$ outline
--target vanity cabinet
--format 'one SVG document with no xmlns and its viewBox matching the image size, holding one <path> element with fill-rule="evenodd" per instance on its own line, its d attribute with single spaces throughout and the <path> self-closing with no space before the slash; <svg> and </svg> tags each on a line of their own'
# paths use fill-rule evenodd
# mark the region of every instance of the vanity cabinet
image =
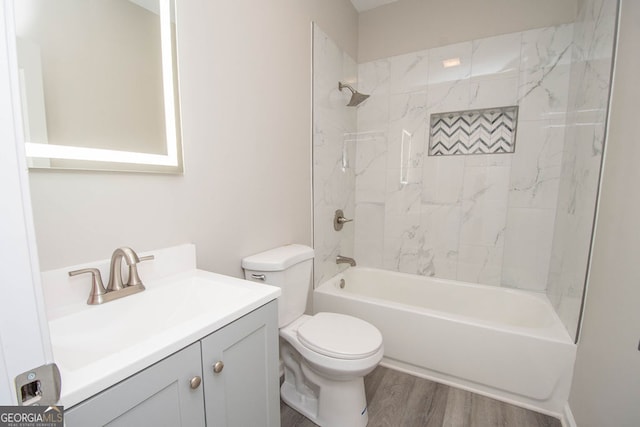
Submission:
<svg viewBox="0 0 640 427">
<path fill-rule="evenodd" d="M 239 319 L 201 341 L 202 352 L 206 418 L 209 426 L 231 427 L 264 426 L 275 427 L 280 425 L 280 410 L 277 311 L 277 306 L 275 301 Z"/>
<path fill-rule="evenodd" d="M 185 348 L 85 401 L 64 412 L 66 427 L 108 426 L 196 426 L 235 427 L 256 426 L 275 427 L 280 426 L 278 356 L 277 302 L 273 301 L 240 318 Z"/>
<path fill-rule="evenodd" d="M 203 391 L 202 386 L 192 389 L 190 385 L 191 378 L 201 376 L 201 352 L 199 343 L 195 343 L 161 361 L 66 411 L 64 415 L 66 427 L 105 426 L 205 426 Z"/>
</svg>

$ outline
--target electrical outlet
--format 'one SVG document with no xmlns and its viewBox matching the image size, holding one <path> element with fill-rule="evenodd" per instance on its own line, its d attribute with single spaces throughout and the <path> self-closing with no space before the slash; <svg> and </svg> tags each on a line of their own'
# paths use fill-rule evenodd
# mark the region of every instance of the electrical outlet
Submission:
<svg viewBox="0 0 640 427">
<path fill-rule="evenodd" d="M 59 370 L 56 364 L 52 364 L 44 365 L 25 372 L 16 376 L 15 381 L 18 403 L 19 406 L 46 405 L 53 405 L 57 403 L 60 397 L 61 385 L 61 379 Z"/>
</svg>

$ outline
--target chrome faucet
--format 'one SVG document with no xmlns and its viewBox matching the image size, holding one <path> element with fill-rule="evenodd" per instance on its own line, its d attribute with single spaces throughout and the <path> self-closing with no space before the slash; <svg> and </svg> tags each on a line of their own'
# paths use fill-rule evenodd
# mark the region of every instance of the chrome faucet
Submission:
<svg viewBox="0 0 640 427">
<path fill-rule="evenodd" d="M 347 263 L 351 266 L 353 267 L 356 266 L 356 261 L 352 258 L 339 255 L 336 258 L 336 264 Z"/>
<path fill-rule="evenodd" d="M 120 247 L 113 252 L 110 263 L 110 276 L 107 288 L 104 288 L 100 271 L 95 268 L 90 268 L 70 271 L 68 276 L 74 276 L 79 274 L 88 273 L 92 274 L 92 288 L 86 304 L 93 305 L 100 304 L 124 297 L 144 290 L 145 288 L 139 276 L 137 269 L 137 264 L 142 261 L 155 259 L 153 255 L 142 257 L 138 257 L 134 250 L 128 247 Z M 123 284 L 122 273 L 122 262 L 123 258 L 128 267 L 128 275 L 127 282 Z"/>
</svg>

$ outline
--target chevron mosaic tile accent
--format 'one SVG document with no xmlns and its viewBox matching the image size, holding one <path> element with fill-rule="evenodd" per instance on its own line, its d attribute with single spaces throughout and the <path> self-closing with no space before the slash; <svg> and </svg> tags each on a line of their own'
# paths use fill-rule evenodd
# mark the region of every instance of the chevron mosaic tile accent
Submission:
<svg viewBox="0 0 640 427">
<path fill-rule="evenodd" d="M 515 149 L 515 142 L 518 110 L 518 106 L 505 107 L 432 114 L 430 118 L 430 129 L 429 156 L 480 154 L 513 153 Z"/>
</svg>

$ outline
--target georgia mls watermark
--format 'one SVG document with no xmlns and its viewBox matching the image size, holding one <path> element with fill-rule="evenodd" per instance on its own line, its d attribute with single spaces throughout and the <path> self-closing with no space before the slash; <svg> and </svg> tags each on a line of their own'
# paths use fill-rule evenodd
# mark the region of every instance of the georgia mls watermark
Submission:
<svg viewBox="0 0 640 427">
<path fill-rule="evenodd" d="M 63 427 L 64 413 L 64 408 L 60 406 L 0 406 L 0 427 Z"/>
</svg>

